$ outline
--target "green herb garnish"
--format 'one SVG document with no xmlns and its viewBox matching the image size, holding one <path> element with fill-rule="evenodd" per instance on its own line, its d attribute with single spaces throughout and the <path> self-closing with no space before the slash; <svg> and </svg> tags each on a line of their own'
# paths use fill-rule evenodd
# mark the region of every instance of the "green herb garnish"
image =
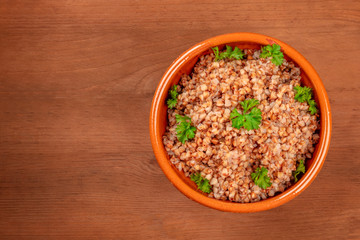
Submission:
<svg viewBox="0 0 360 240">
<path fill-rule="evenodd" d="M 275 44 L 271 45 L 267 45 L 261 48 L 262 52 L 261 51 L 260 57 L 263 58 L 272 57 L 271 61 L 276 65 L 279 66 L 281 65 L 284 59 L 284 56 L 282 52 L 281 53 L 281 48 L 278 44 Z"/>
<path fill-rule="evenodd" d="M 191 118 L 190 118 L 186 116 L 176 115 L 176 120 L 178 124 L 176 128 L 177 136 L 178 140 L 183 143 L 186 141 L 195 137 L 195 133 L 196 129 L 195 127 L 191 126 Z"/>
<path fill-rule="evenodd" d="M 251 177 L 255 184 L 261 188 L 264 189 L 271 186 L 272 184 L 270 181 L 270 179 L 267 174 L 268 172 L 268 170 L 264 167 L 259 167 L 254 171 L 256 172 L 251 173 Z"/>
<path fill-rule="evenodd" d="M 210 184 L 208 179 L 202 177 L 200 173 L 195 173 L 190 176 L 190 179 L 195 182 L 198 187 L 198 189 L 202 191 L 202 192 L 209 193 L 212 191 L 212 188 Z"/>
<path fill-rule="evenodd" d="M 178 94 L 177 89 L 178 85 L 173 85 L 169 91 L 169 97 L 167 101 L 168 108 L 172 109 L 173 108 L 176 106 L 177 102 L 177 97 L 179 93 Z"/>
<path fill-rule="evenodd" d="M 243 108 L 243 114 L 240 114 L 236 108 L 231 112 L 230 117 L 230 118 L 232 122 L 232 127 L 239 129 L 244 126 L 246 130 L 258 129 L 261 122 L 261 115 L 262 113 L 260 109 L 254 106 L 259 105 L 259 101 L 254 99 L 248 99 L 250 100 L 245 100 L 241 102 L 240 103 Z M 251 109 L 250 113 L 246 113 L 250 110 Z"/>
<path fill-rule="evenodd" d="M 212 49 L 215 55 L 215 61 L 221 60 L 227 58 L 231 59 L 235 59 L 240 60 L 238 59 L 243 59 L 244 54 L 245 55 L 242 51 L 242 50 L 237 47 L 234 48 L 234 51 L 231 46 L 226 45 L 226 51 L 220 53 L 219 50 L 219 48 L 217 46 L 213 48 Z"/>
<path fill-rule="evenodd" d="M 309 100 L 308 102 L 309 106 L 309 110 L 312 115 L 316 114 L 317 113 L 316 102 L 313 100 Z"/>
<path fill-rule="evenodd" d="M 308 87 L 304 86 L 304 87 L 299 86 L 295 86 L 294 89 L 296 91 L 295 100 L 299 101 L 300 102 L 306 102 L 310 100 L 312 95 L 312 89 Z"/>
<path fill-rule="evenodd" d="M 309 110 L 312 115 L 316 114 L 317 113 L 316 102 L 312 99 L 312 89 L 308 87 L 304 86 L 304 87 L 299 86 L 295 86 L 294 89 L 296 92 L 294 99 L 300 102 L 307 102 L 309 106 Z"/>
<path fill-rule="evenodd" d="M 304 175 L 305 171 L 305 166 L 303 160 L 300 160 L 300 162 L 298 166 L 297 167 L 296 171 L 293 171 L 293 175 L 296 183 L 298 180 L 297 175 L 301 173 L 303 173 Z"/>
<path fill-rule="evenodd" d="M 212 49 L 214 53 L 215 57 L 215 61 L 221 60 L 220 59 L 219 48 L 216 46 L 217 47 L 213 47 Z"/>
</svg>

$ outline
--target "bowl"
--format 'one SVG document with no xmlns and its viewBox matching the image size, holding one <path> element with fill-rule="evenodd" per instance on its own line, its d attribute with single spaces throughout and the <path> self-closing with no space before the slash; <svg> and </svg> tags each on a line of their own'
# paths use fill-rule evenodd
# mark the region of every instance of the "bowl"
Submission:
<svg viewBox="0 0 360 240">
<path fill-rule="evenodd" d="M 214 37 L 196 44 L 178 57 L 170 66 L 166 71 L 157 87 L 153 99 L 150 114 L 150 137 L 154 153 L 159 165 L 172 184 L 180 191 L 189 198 L 203 205 L 219 210 L 231 212 L 254 212 L 267 210 L 281 205 L 296 197 L 310 185 L 318 174 L 321 169 L 326 157 L 329 148 L 331 132 L 331 114 L 329 101 L 326 91 L 320 78 L 310 63 L 296 50 L 280 40 L 264 35 L 252 33 L 232 33 Z M 167 108 L 166 101 L 170 87 L 179 82 L 181 75 L 190 73 L 200 56 L 210 52 L 211 47 L 217 46 L 222 47 L 226 45 L 237 46 L 241 49 L 260 49 L 262 45 L 274 44 L 273 43 L 280 45 L 286 59 L 291 60 L 301 68 L 301 78 L 302 84 L 313 88 L 314 97 L 320 111 L 320 138 L 315 148 L 312 159 L 306 161 L 306 167 L 307 171 L 297 183 L 288 188 L 283 192 L 267 199 L 252 203 L 239 203 L 211 198 L 198 190 L 196 185 L 187 177 L 172 165 L 163 144 L 162 139 L 167 123 Z"/>
</svg>

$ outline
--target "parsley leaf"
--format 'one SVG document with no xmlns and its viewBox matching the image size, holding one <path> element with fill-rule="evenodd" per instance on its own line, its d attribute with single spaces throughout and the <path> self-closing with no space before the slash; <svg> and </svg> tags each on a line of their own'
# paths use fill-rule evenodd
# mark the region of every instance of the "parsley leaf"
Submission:
<svg viewBox="0 0 360 240">
<path fill-rule="evenodd" d="M 304 87 L 299 86 L 295 86 L 294 89 L 296 91 L 295 100 L 299 101 L 300 102 L 305 102 L 310 100 L 312 95 L 312 89 L 308 87 L 304 86 Z"/>
<path fill-rule="evenodd" d="M 230 57 L 230 58 L 234 58 L 238 60 L 243 59 L 244 54 L 245 55 L 242 50 L 237 47 L 235 47 Z"/>
<path fill-rule="evenodd" d="M 227 45 L 226 46 L 226 51 L 225 51 L 221 53 L 220 54 L 220 61 L 221 59 L 230 58 L 230 56 L 232 53 L 232 47 Z"/>
<path fill-rule="evenodd" d="M 262 117 L 261 116 L 262 113 L 260 109 L 258 108 L 253 108 L 250 113 L 245 115 L 245 118 L 246 120 L 244 124 L 245 129 L 250 130 L 254 129 L 258 129 L 261 122 Z"/>
<path fill-rule="evenodd" d="M 236 108 L 234 108 L 230 115 L 230 119 L 232 120 L 232 127 L 239 129 L 244 126 L 244 116 L 240 114 Z"/>
<path fill-rule="evenodd" d="M 196 129 L 195 127 L 191 126 L 191 118 L 190 118 L 186 116 L 176 115 L 176 120 L 178 124 L 176 128 L 177 136 L 178 140 L 183 143 L 186 141 L 195 137 L 195 133 Z"/>
<path fill-rule="evenodd" d="M 308 101 L 309 106 L 309 110 L 312 115 L 316 114 L 317 112 L 316 103 L 315 101 L 311 99 L 311 100 Z"/>
<path fill-rule="evenodd" d="M 240 102 L 240 103 L 243 108 L 243 112 L 245 113 L 250 109 L 255 106 L 259 104 L 259 101 L 255 99 L 249 99 L 247 100 L 242 101 L 244 102 Z"/>
<path fill-rule="evenodd" d="M 317 113 L 316 102 L 312 99 L 312 89 L 308 87 L 304 86 L 304 87 L 299 86 L 295 86 L 294 89 L 296 92 L 294 99 L 300 102 L 307 102 L 309 106 L 309 110 L 312 115 L 316 114 Z"/>
<path fill-rule="evenodd" d="M 173 108 L 175 107 L 177 103 L 177 99 L 168 99 L 167 102 L 168 108 L 172 109 Z"/>
<path fill-rule="evenodd" d="M 296 183 L 298 180 L 297 175 L 301 173 L 303 173 L 304 175 L 305 171 L 305 166 L 303 160 L 300 160 L 300 162 L 296 170 L 297 171 L 293 171 L 293 175 Z"/>
<path fill-rule="evenodd" d="M 170 92 L 170 96 L 173 98 L 177 98 L 178 94 L 177 89 L 178 85 L 173 85 L 169 92 Z"/>
<path fill-rule="evenodd" d="M 259 101 L 254 99 L 248 99 L 250 100 L 245 100 L 241 102 L 240 103 L 243 108 L 243 114 L 240 114 L 236 108 L 230 113 L 230 118 L 232 122 L 232 127 L 239 129 L 244 126 L 246 130 L 258 129 L 261 122 L 262 117 L 261 116 L 262 113 L 260 109 L 254 106 L 259 105 Z M 250 113 L 246 113 L 251 109 Z"/>
<path fill-rule="evenodd" d="M 195 182 L 198 187 L 198 189 L 202 191 L 202 192 L 209 193 L 212 191 L 212 186 L 210 184 L 208 179 L 202 177 L 200 173 L 195 174 L 195 173 L 190 176 L 190 179 Z"/>
<path fill-rule="evenodd" d="M 260 57 L 263 58 L 271 57 L 272 47 L 271 45 L 265 45 L 267 46 L 263 46 L 261 49 L 262 53 L 261 51 Z"/>
<path fill-rule="evenodd" d="M 281 48 L 278 44 L 275 44 L 271 45 L 267 45 L 261 48 L 262 52 L 261 51 L 260 57 L 263 58 L 272 57 L 271 60 L 275 65 L 280 66 L 282 63 L 284 59 L 284 56 L 282 52 L 281 53 Z"/>
<path fill-rule="evenodd" d="M 256 172 L 251 173 L 251 177 L 255 184 L 261 188 L 264 189 L 271 186 L 273 184 L 270 182 L 270 178 L 267 176 L 268 170 L 264 167 L 261 168 L 261 170 L 259 166 L 255 171 Z"/>
<path fill-rule="evenodd" d="M 238 59 L 243 59 L 244 54 L 245 55 L 242 50 L 237 47 L 234 48 L 234 51 L 231 46 L 226 45 L 226 51 L 219 53 L 219 51 L 218 47 L 216 47 L 212 48 L 213 51 L 215 55 L 215 61 L 221 60 L 227 58 L 231 59 L 235 59 L 240 60 Z"/>
<path fill-rule="evenodd" d="M 211 49 L 213 50 L 215 57 L 215 61 L 221 60 L 220 59 L 219 53 L 219 49 L 217 46 Z"/>
<path fill-rule="evenodd" d="M 177 97 L 179 93 L 178 94 L 177 89 L 178 85 L 173 85 L 169 91 L 169 96 L 170 96 L 167 101 L 168 108 L 172 109 L 173 108 L 176 106 L 177 102 Z"/>
</svg>

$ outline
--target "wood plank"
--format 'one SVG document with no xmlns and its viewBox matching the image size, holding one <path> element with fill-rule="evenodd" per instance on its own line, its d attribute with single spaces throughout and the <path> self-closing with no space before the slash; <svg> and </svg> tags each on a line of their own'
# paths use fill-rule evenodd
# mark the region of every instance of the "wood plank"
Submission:
<svg viewBox="0 0 360 240">
<path fill-rule="evenodd" d="M 360 1 L 340 1 L 284 1 L 280 0 L 266 1 L 179 1 L 142 0 L 136 1 L 114 0 L 36 1 L 2 0 L 0 4 L 0 239 L 243 239 L 288 239 L 293 238 L 316 239 L 360 239 L 360 180 L 359 173 L 360 97 L 360 58 Z M 200 205 L 188 199 L 172 186 L 160 169 L 152 152 L 148 130 L 148 117 L 153 93 L 164 71 L 179 54 L 198 42 L 216 35 L 238 31 L 262 33 L 278 38 L 300 51 L 313 65 L 320 75 L 329 94 L 333 116 L 333 132 L 330 150 L 323 169 L 309 188 L 298 197 L 285 205 L 268 211 L 250 214 L 234 214 L 217 211 Z"/>
</svg>

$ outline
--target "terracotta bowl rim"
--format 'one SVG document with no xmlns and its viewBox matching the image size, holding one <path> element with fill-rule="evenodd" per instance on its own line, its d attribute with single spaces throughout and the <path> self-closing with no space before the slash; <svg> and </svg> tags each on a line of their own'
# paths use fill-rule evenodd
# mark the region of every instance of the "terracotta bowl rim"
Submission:
<svg viewBox="0 0 360 240">
<path fill-rule="evenodd" d="M 330 143 L 332 125 L 330 103 L 324 86 L 318 74 L 309 62 L 296 50 L 280 40 L 262 34 L 243 32 L 237 32 L 216 36 L 201 42 L 188 49 L 175 60 L 166 71 L 158 85 L 153 98 L 150 114 L 149 123 L 150 136 L 151 142 L 155 156 L 159 165 L 172 184 L 180 191 L 189 198 L 199 203 L 212 208 L 224 211 L 233 212 L 254 212 L 266 210 L 279 206 L 289 201 L 298 195 L 308 187 L 315 178 L 321 169 L 326 157 Z M 160 134 L 159 109 L 165 107 L 164 101 L 160 101 L 166 96 L 171 83 L 170 81 L 174 75 L 183 67 L 188 60 L 212 47 L 224 44 L 236 43 L 237 42 L 243 42 L 254 43 L 264 45 L 275 43 L 279 44 L 286 55 L 299 65 L 301 69 L 308 77 L 318 98 L 318 103 L 320 111 L 320 137 L 317 154 L 313 158 L 313 162 L 302 178 L 296 183 L 282 193 L 268 199 L 253 203 L 237 203 L 210 198 L 194 189 L 184 182 L 178 175 L 168 159 L 166 151 L 162 142 L 162 135 Z"/>
</svg>

